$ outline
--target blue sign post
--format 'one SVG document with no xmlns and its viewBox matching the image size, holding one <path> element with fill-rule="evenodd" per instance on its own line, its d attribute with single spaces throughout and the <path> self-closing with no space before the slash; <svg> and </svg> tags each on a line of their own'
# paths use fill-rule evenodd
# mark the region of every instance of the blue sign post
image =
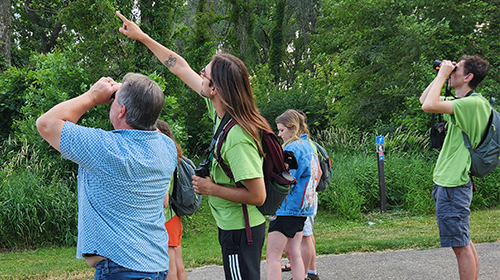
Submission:
<svg viewBox="0 0 500 280">
<path fill-rule="evenodd" d="M 376 149 L 378 160 L 378 166 L 379 184 L 379 188 L 381 207 L 381 213 L 385 213 L 387 209 L 386 204 L 386 186 L 385 182 L 384 165 L 384 159 L 385 143 L 384 136 L 377 136 L 376 139 Z"/>
</svg>

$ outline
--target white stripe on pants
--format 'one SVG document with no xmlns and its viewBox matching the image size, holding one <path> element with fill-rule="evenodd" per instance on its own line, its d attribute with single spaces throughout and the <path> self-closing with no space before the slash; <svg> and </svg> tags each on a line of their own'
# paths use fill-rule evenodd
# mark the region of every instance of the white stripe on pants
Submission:
<svg viewBox="0 0 500 280">
<path fill-rule="evenodd" d="M 229 266 L 231 274 L 232 279 L 236 280 L 240 280 L 242 279 L 241 274 L 239 267 L 238 255 L 236 254 L 232 254 L 234 255 L 229 255 Z"/>
</svg>

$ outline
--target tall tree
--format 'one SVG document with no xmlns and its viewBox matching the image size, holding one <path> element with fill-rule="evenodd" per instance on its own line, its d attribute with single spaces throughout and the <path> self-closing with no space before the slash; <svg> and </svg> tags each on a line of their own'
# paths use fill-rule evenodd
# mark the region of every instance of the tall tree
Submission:
<svg viewBox="0 0 500 280">
<path fill-rule="evenodd" d="M 72 2 L 77 0 L 32 1 L 34 0 L 21 1 L 19 0 L 12 0 L 13 9 L 12 14 L 12 30 L 16 37 L 12 38 L 17 44 L 16 48 L 12 48 L 13 51 L 12 56 L 13 64 L 20 66 L 25 64 L 29 57 L 32 51 L 40 53 L 47 53 L 53 50 L 60 42 L 70 45 L 76 42 L 71 38 L 74 38 L 72 33 L 65 29 L 59 18 L 61 10 L 68 6 Z"/>
<path fill-rule="evenodd" d="M 0 73 L 7 69 L 11 63 L 11 44 L 10 37 L 11 29 L 10 25 L 11 21 L 11 4 L 10 0 L 2 0 L 0 4 Z"/>
<path fill-rule="evenodd" d="M 279 84 L 281 75 L 282 62 L 284 58 L 285 54 L 284 35 L 284 20 L 285 12 L 286 0 L 277 0 L 273 13 L 272 19 L 273 25 L 271 31 L 271 37 L 270 55 L 269 64 L 271 72 L 274 76 L 274 83 L 276 87 Z"/>
<path fill-rule="evenodd" d="M 287 44 L 293 47 L 293 52 L 290 52 L 287 61 L 287 66 L 291 75 L 288 78 L 291 83 L 295 77 L 295 73 L 304 71 L 305 70 L 314 71 L 311 56 L 311 44 L 312 38 L 316 32 L 316 22 L 321 12 L 321 1 L 317 0 L 292 0 L 288 7 L 292 16 L 287 24 L 289 30 L 288 33 L 289 34 Z"/>
<path fill-rule="evenodd" d="M 226 39 L 227 46 L 231 53 L 243 60 L 247 66 L 254 66 L 254 60 L 253 58 L 256 53 L 256 46 L 253 38 L 254 26 L 255 0 L 224 0 L 228 6 L 227 22 L 229 27 Z"/>
</svg>

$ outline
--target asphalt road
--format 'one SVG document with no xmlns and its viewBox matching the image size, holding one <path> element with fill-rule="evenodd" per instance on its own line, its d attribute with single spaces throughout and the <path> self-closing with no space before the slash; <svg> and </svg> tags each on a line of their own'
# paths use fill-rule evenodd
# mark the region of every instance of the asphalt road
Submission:
<svg viewBox="0 0 500 280">
<path fill-rule="evenodd" d="M 411 280 L 431 279 L 436 280 L 450 280 L 459 279 L 457 261 L 451 248 L 437 248 L 439 249 L 389 251 L 374 253 L 358 253 L 338 255 L 326 255 L 317 257 L 318 272 L 321 280 L 347 279 L 349 280 L 384 279 Z M 475 244 L 479 259 L 479 280 L 500 280 L 500 242 Z M 187 280 L 203 280 L 224 279 L 223 267 L 219 266 L 208 266 L 187 270 Z M 266 264 L 264 260 L 261 264 L 261 279 L 266 279 Z M 291 279 L 291 272 L 282 272 L 282 279 L 287 280 Z M 282 264 L 286 264 L 286 260 L 282 260 Z"/>
</svg>

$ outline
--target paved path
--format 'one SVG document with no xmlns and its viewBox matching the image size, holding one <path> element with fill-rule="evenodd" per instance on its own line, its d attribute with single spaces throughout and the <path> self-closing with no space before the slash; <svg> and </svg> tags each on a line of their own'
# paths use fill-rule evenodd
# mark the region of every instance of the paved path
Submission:
<svg viewBox="0 0 500 280">
<path fill-rule="evenodd" d="M 438 248 L 440 249 L 390 251 L 374 253 L 355 253 L 351 254 L 318 256 L 317 263 L 320 279 L 325 280 L 346 279 L 350 280 L 383 279 L 412 280 L 430 279 L 435 280 L 452 280 L 459 279 L 455 256 L 451 248 Z M 479 280 L 500 280 L 500 242 L 490 243 L 475 244 L 479 257 L 480 270 L 479 275 Z M 222 266 L 207 266 L 202 268 L 188 269 L 187 280 L 205 280 L 224 279 Z M 261 265 L 261 279 L 266 279 L 266 264 L 264 260 Z M 281 274 L 283 280 L 291 279 L 291 272 L 285 272 Z M 287 261 L 282 259 L 283 264 Z"/>
</svg>

